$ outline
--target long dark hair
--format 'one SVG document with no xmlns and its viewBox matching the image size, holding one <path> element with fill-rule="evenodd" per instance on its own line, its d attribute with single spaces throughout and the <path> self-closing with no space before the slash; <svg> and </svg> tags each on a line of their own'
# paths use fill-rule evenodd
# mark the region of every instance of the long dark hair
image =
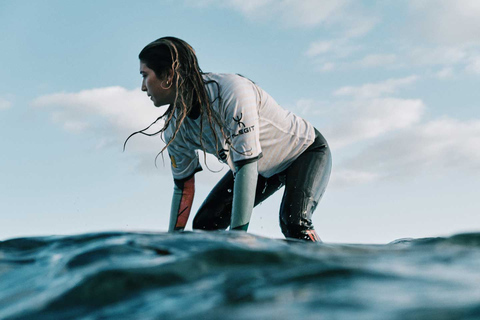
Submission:
<svg viewBox="0 0 480 320">
<path fill-rule="evenodd" d="M 212 108 L 213 101 L 210 101 L 205 85 L 207 84 L 202 76 L 204 74 L 200 68 L 198 62 L 194 49 L 186 42 L 180 39 L 173 37 L 162 37 L 148 44 L 139 54 L 139 58 L 146 66 L 154 71 L 156 76 L 160 79 L 171 73 L 173 74 L 172 82 L 176 89 L 176 93 L 174 103 L 169 106 L 166 112 L 155 120 L 151 125 L 144 129 L 133 133 L 127 138 L 124 144 L 124 150 L 128 140 L 134 135 L 139 133 L 144 135 L 151 136 L 163 133 L 172 122 L 175 121 L 175 130 L 169 141 L 165 141 L 166 145 L 158 154 L 157 157 L 170 145 L 175 138 L 185 118 L 192 113 L 195 113 L 202 118 L 200 122 L 200 144 L 205 154 L 205 148 L 202 141 L 203 125 L 203 117 L 206 116 L 215 138 L 215 144 L 218 149 L 218 138 L 215 132 L 214 128 L 217 124 L 221 130 L 224 139 L 228 139 L 224 131 L 224 125 L 217 113 Z M 146 133 L 147 130 L 160 119 L 166 119 L 163 128 L 154 133 Z M 218 95 L 217 99 L 221 99 Z"/>
</svg>

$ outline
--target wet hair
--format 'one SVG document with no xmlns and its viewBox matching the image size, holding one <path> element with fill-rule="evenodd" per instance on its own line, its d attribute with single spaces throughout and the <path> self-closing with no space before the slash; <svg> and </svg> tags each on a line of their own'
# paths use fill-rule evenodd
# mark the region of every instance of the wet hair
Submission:
<svg viewBox="0 0 480 320">
<path fill-rule="evenodd" d="M 214 101 L 210 101 L 207 92 L 205 85 L 213 81 L 206 82 L 202 76 L 204 74 L 200 68 L 198 62 L 194 49 L 186 42 L 180 39 L 173 37 L 162 37 L 152 42 L 143 48 L 139 55 L 140 61 L 153 70 L 158 79 L 162 79 L 172 74 L 172 82 L 176 89 L 174 101 L 168 108 L 166 112 L 155 120 L 151 125 L 144 129 L 133 133 L 127 138 L 124 144 L 124 150 L 128 140 L 135 134 L 143 134 L 148 136 L 152 136 L 163 133 L 173 121 L 175 124 L 175 130 L 169 141 L 165 141 L 166 145 L 157 155 L 156 159 L 172 143 L 180 129 L 181 126 L 187 116 L 195 118 L 199 116 L 202 117 L 200 124 L 200 144 L 206 156 L 205 148 L 202 141 L 203 125 L 203 117 L 207 117 L 209 125 L 215 137 L 215 144 L 218 148 L 218 138 L 214 128 L 218 125 L 222 132 L 223 138 L 228 139 L 224 131 L 224 126 L 218 114 L 211 108 Z M 161 119 L 166 119 L 163 128 L 153 133 L 144 132 Z M 221 99 L 219 95 L 215 100 Z"/>
</svg>

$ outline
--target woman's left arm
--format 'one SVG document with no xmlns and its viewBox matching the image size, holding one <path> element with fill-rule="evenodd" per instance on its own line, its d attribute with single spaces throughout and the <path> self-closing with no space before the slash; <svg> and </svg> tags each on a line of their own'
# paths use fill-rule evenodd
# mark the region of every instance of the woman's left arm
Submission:
<svg viewBox="0 0 480 320">
<path fill-rule="evenodd" d="M 174 178 L 174 189 L 171 206 L 169 227 L 168 230 L 170 232 L 176 231 L 180 231 L 184 230 L 188 220 L 190 213 L 193 201 L 195 190 L 195 179 L 194 174 L 189 177 L 185 179 L 179 180 Z"/>
<path fill-rule="evenodd" d="M 231 230 L 242 230 L 247 231 L 254 205 L 258 173 L 257 160 L 240 166 L 239 167 L 235 176 L 232 213 Z"/>
</svg>

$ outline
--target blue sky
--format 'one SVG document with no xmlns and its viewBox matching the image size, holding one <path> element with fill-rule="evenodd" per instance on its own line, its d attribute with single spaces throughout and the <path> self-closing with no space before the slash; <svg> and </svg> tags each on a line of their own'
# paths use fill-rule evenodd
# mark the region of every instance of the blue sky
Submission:
<svg viewBox="0 0 480 320">
<path fill-rule="evenodd" d="M 334 162 L 330 185 L 314 216 L 315 225 L 322 239 L 328 242 L 385 243 L 399 238 L 437 236 L 479 230 L 478 193 L 480 185 L 480 2 L 471 0 L 379 1 L 264 0 L 92 1 L 24 1 L 2 0 L 0 4 L 0 169 L 0 239 L 24 236 L 64 234 L 114 230 L 161 232 L 168 228 L 169 208 L 173 185 L 168 162 L 160 159 L 156 168 L 153 160 L 163 145 L 160 138 L 134 137 L 122 153 L 123 140 L 132 132 L 145 127 L 161 113 L 140 89 L 138 53 L 150 41 L 169 34 L 183 39 L 195 47 L 203 71 L 240 73 L 254 80 L 286 108 L 307 119 L 326 136 L 332 149 Z M 278 210 L 281 194 L 277 194 L 255 209 L 249 231 L 262 236 L 282 238 L 278 223 Z M 194 211 L 224 172 L 204 172 L 198 174 Z M 209 157 L 209 167 L 221 169 L 219 162 Z"/>
</svg>

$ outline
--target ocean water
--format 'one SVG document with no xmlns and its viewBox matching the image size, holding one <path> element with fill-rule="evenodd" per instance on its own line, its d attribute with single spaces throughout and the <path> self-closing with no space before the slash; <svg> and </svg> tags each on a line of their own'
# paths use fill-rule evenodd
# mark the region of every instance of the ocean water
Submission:
<svg viewBox="0 0 480 320">
<path fill-rule="evenodd" d="M 0 243 L 0 319 L 263 319 L 480 319 L 480 233 L 461 234 L 446 238 L 406 239 L 382 245 L 315 244 L 264 238 L 241 232 L 186 232 L 177 234 L 157 233 L 109 233 L 12 239 Z"/>
</svg>

